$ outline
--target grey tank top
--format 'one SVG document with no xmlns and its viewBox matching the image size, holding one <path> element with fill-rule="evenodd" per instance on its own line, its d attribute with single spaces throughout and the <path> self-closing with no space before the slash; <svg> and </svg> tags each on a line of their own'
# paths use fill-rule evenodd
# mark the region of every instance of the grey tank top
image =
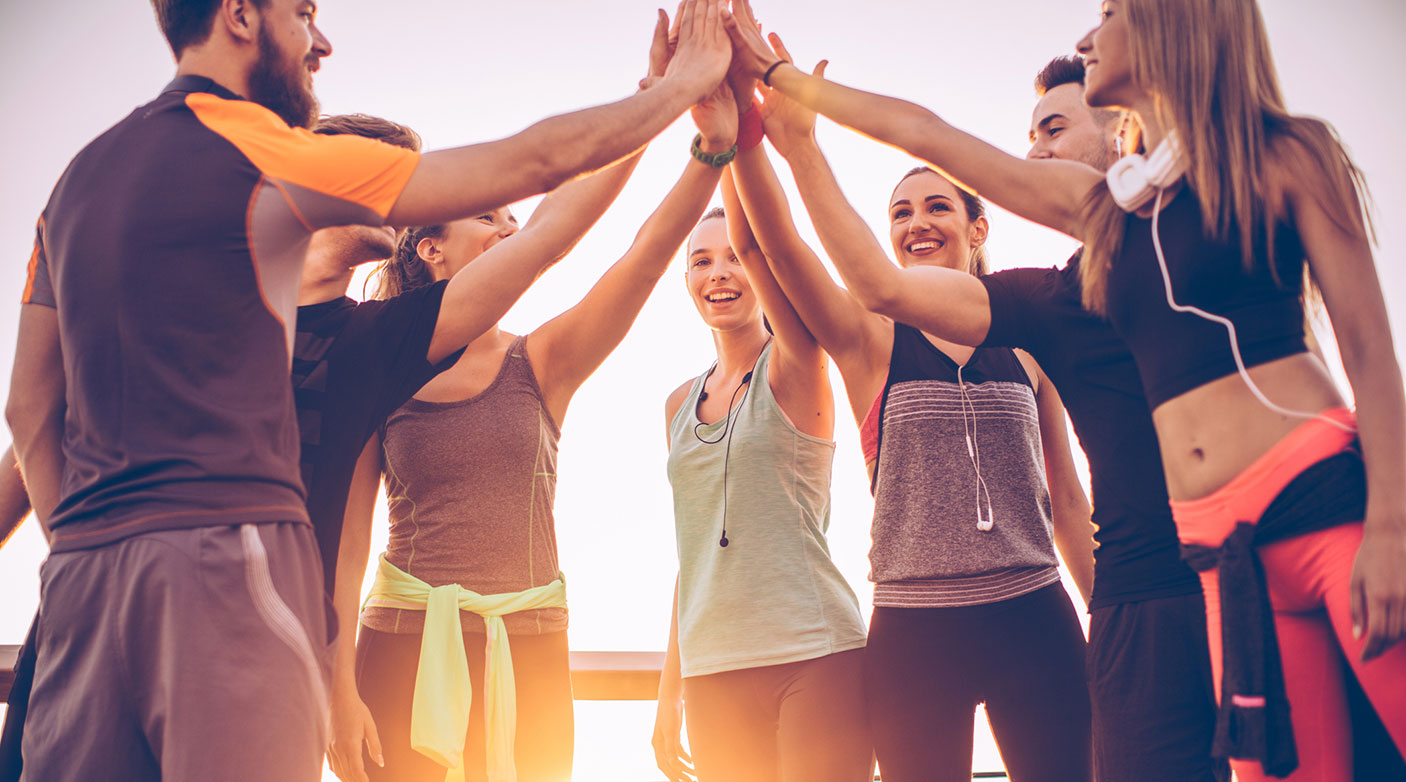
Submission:
<svg viewBox="0 0 1406 782">
<path fill-rule="evenodd" d="M 1014 353 L 1008 348 L 977 348 L 961 368 L 913 327 L 896 322 L 889 376 L 876 405 L 880 421 L 870 577 L 876 584 L 874 605 L 890 607 L 930 607 L 984 604 L 1019 596 L 1058 581 L 1037 407 L 1031 381 Z M 990 520 L 990 530 L 981 530 L 978 523 Z"/>
<path fill-rule="evenodd" d="M 511 593 L 552 582 L 559 574 L 553 512 L 559 428 L 548 412 L 526 351 L 526 337 L 519 337 L 510 345 L 495 380 L 479 394 L 461 401 L 437 403 L 411 399 L 390 416 L 383 431 L 384 472 L 391 527 L 386 557 L 393 565 L 433 586 L 455 583 L 482 594 Z M 419 633 L 423 627 L 424 611 L 371 606 L 361 613 L 361 623 L 374 630 L 396 633 Z M 568 616 L 562 607 L 519 612 L 504 617 L 509 634 L 539 634 L 566 630 Z M 485 633 L 483 620 L 470 612 L 460 612 L 464 632 Z"/>
<path fill-rule="evenodd" d="M 778 405 L 769 387 L 770 345 L 761 352 L 746 393 L 731 413 L 731 448 L 724 433 L 726 419 L 700 426 L 697 409 L 706 374 L 695 380 L 685 402 L 671 421 L 668 475 L 673 488 L 679 571 L 678 625 L 682 675 L 686 677 L 807 660 L 865 645 L 866 634 L 856 597 L 830 558 L 825 534 L 828 527 L 834 442 L 797 431 Z M 727 473 L 727 548 L 722 547 L 724 469 Z"/>
</svg>

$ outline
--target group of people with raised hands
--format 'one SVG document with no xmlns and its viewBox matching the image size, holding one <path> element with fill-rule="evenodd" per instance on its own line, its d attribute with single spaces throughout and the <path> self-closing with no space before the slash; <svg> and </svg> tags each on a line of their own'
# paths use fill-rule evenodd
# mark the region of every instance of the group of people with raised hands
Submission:
<svg viewBox="0 0 1406 782">
<path fill-rule="evenodd" d="M 679 565 L 652 744 L 670 782 L 833 781 L 970 779 L 975 707 L 983 702 L 1009 776 L 1018 782 L 1352 779 L 1358 719 L 1379 723 L 1399 756 L 1406 733 L 1406 399 L 1375 271 L 1364 181 L 1328 124 L 1286 112 L 1256 1 L 1103 0 L 1099 26 L 1037 74 L 1030 154 L 1020 160 L 952 127 L 923 106 L 841 86 L 797 67 L 778 36 L 764 37 L 747 0 L 687 0 L 656 19 L 647 72 L 630 99 L 545 120 L 506 140 L 423 154 L 413 129 L 368 115 L 319 116 L 309 75 L 331 51 L 308 0 L 152 0 L 178 69 L 163 93 L 83 149 L 61 178 L 36 228 L 7 413 L 26 490 L 53 546 L 0 749 L 0 769 L 26 780 L 316 780 L 324 755 L 343 782 L 442 780 L 560 782 L 571 777 L 574 736 L 565 593 L 553 522 L 559 439 L 573 395 L 618 345 L 683 246 L 683 278 L 717 358 L 667 396 L 664 416 Z M 650 139 L 687 110 L 698 131 L 678 179 L 617 262 L 572 307 L 521 336 L 497 323 L 546 268 L 564 258 L 621 193 Z M 834 359 L 860 439 L 874 502 L 868 623 L 827 542 L 836 421 L 829 360 Z M 893 175 L 888 252 L 845 197 L 813 132 L 818 114 L 912 154 L 922 165 Z M 987 200 L 1083 242 L 1063 268 L 989 268 Z M 1347 406 L 1305 329 L 1315 301 L 1327 307 L 1357 404 Z M 838 283 L 802 236 L 763 139 L 785 160 Z M 363 602 L 378 485 L 389 502 L 389 540 Z M 373 297 L 361 303 L 345 295 L 356 267 L 379 260 Z M 1091 616 L 1087 643 L 1057 567 L 1064 561 Z M 1076 475 L 1065 411 L 1090 462 L 1092 504 Z M 509 205 L 548 192 L 521 229 Z M 1368 706 L 1348 714 L 1354 682 Z"/>
</svg>

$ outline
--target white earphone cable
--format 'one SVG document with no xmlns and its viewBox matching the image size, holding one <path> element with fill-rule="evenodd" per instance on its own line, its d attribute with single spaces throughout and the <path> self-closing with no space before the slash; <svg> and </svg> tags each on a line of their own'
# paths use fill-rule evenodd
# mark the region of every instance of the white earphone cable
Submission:
<svg viewBox="0 0 1406 782">
<path fill-rule="evenodd" d="M 1153 243 L 1163 281 L 1167 301 L 1170 308 L 1178 313 L 1191 313 L 1209 321 L 1223 325 L 1227 330 L 1232 351 L 1239 374 L 1255 397 L 1267 408 L 1286 416 L 1309 419 L 1321 419 L 1347 432 L 1356 433 L 1356 429 L 1321 414 L 1287 409 L 1276 404 L 1267 398 L 1250 377 L 1238 346 L 1237 334 L 1233 322 L 1224 317 L 1207 312 L 1194 306 L 1179 304 L 1175 301 L 1168 268 L 1160 241 L 1159 220 L 1164 189 L 1157 188 L 1151 224 Z"/>
</svg>

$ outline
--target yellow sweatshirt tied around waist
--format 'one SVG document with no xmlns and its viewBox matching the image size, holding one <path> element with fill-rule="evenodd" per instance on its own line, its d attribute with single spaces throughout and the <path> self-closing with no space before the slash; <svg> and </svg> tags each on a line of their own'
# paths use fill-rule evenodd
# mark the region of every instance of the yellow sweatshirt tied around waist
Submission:
<svg viewBox="0 0 1406 782">
<path fill-rule="evenodd" d="M 517 782 L 513 753 L 516 723 L 516 691 L 508 636 L 502 616 L 520 611 L 566 606 L 565 584 L 561 576 L 551 583 L 514 593 L 483 595 L 455 584 L 434 587 L 390 564 L 382 553 L 373 585 L 365 605 L 426 611 L 412 706 L 411 747 L 449 769 L 445 782 L 459 782 L 464 779 L 463 754 L 473 694 L 459 616 L 462 609 L 484 617 L 487 629 L 484 687 L 488 770 L 489 782 Z"/>
</svg>

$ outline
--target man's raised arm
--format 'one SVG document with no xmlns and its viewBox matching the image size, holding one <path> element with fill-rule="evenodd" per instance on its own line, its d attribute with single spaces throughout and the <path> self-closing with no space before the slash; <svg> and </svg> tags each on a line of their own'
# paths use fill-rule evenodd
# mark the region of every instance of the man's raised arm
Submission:
<svg viewBox="0 0 1406 782">
<path fill-rule="evenodd" d="M 491 209 L 554 189 L 573 177 L 602 168 L 638 150 L 686 110 L 712 93 L 726 74 L 731 58 L 731 43 L 721 18 L 722 0 L 684 0 L 680 17 L 677 49 L 660 84 L 615 103 L 548 118 L 511 137 L 497 141 L 425 154 L 389 215 L 388 223 L 404 226 L 436 224 L 453 220 L 477 211 Z"/>
</svg>

